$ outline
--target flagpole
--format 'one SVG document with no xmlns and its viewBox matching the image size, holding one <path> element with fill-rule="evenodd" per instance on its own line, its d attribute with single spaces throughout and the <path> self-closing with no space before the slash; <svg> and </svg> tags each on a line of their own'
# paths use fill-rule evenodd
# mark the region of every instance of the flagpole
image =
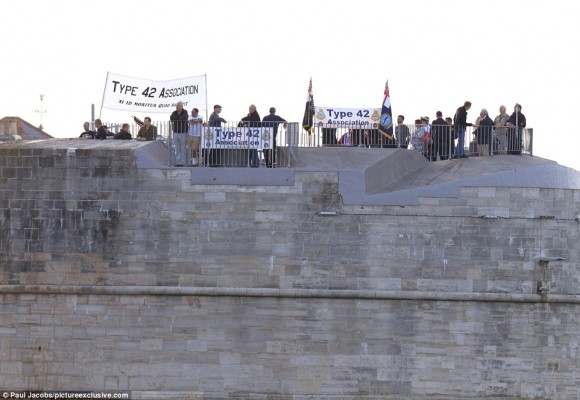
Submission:
<svg viewBox="0 0 580 400">
<path fill-rule="evenodd" d="M 103 92 L 102 100 L 99 115 L 99 120 L 101 117 L 104 101 L 105 95 L 107 87 L 109 72 L 108 70 L 107 75 L 105 85 Z"/>
<path fill-rule="evenodd" d="M 207 74 L 204 74 L 204 78 L 205 84 L 204 83 L 205 89 L 205 99 L 206 117 L 206 121 L 208 121 L 208 109 L 207 92 Z"/>
</svg>

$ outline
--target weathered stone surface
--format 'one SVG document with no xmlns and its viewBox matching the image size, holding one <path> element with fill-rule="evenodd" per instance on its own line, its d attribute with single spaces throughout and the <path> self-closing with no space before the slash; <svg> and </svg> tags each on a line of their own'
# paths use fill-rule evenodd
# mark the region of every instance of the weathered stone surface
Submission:
<svg viewBox="0 0 580 400">
<path fill-rule="evenodd" d="M 416 205 L 345 205 L 341 202 L 340 173 L 327 170 L 294 170 L 292 184 L 251 186 L 194 184 L 187 169 L 138 169 L 133 143 L 114 148 L 110 146 L 68 149 L 20 145 L 0 146 L 0 388 L 16 389 L 132 390 L 137 398 L 182 396 L 187 398 L 318 399 L 548 398 L 571 399 L 580 397 L 577 369 L 580 365 L 578 348 L 580 304 L 579 238 L 580 190 L 571 188 L 471 186 L 460 189 L 454 196 L 422 196 Z M 547 293 L 537 291 L 544 282 Z"/>
</svg>

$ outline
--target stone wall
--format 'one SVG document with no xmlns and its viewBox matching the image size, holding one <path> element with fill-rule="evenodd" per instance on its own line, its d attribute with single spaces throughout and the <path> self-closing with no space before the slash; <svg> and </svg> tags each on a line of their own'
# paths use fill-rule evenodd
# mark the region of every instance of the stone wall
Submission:
<svg viewBox="0 0 580 400">
<path fill-rule="evenodd" d="M 14 389 L 132 390 L 135 398 L 178 396 L 201 398 L 337 399 L 462 398 L 579 398 L 578 349 L 580 303 L 578 261 L 580 191 L 568 189 L 481 187 L 462 189 L 459 197 L 423 198 L 418 206 L 343 206 L 339 198 L 338 172 L 294 171 L 294 182 L 287 185 L 196 185 L 189 169 L 139 169 L 136 164 L 133 143 L 114 148 L 34 147 L 10 145 L 0 146 L 0 387 Z M 320 215 L 329 209 L 337 215 Z"/>
</svg>

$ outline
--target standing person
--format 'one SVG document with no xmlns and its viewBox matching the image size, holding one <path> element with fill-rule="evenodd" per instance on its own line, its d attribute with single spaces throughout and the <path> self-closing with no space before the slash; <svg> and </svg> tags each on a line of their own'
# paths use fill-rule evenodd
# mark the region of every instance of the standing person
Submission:
<svg viewBox="0 0 580 400">
<path fill-rule="evenodd" d="M 185 166 L 187 161 L 186 148 L 188 125 L 188 113 L 183 107 L 183 103 L 179 100 L 176 104 L 176 110 L 171 114 L 170 119 L 172 123 L 173 139 L 174 139 L 176 155 L 176 161 L 175 166 L 178 167 Z"/>
<path fill-rule="evenodd" d="M 261 120 L 255 105 L 251 104 L 249 107 L 249 112 L 247 116 L 243 117 L 239 125 L 248 127 L 252 128 L 261 126 L 260 122 Z M 251 167 L 259 167 L 259 159 L 257 149 L 251 148 L 249 151 L 249 163 Z"/>
<path fill-rule="evenodd" d="M 283 127 L 286 128 L 287 126 L 287 121 L 280 116 L 276 115 L 276 110 L 274 106 L 269 109 L 269 115 L 265 116 L 262 121 L 266 123 L 263 124 L 264 127 L 270 127 L 272 130 L 272 150 L 264 149 L 264 154 L 266 161 L 266 165 L 268 169 L 276 165 L 277 157 L 277 137 L 278 127 L 280 123 L 283 123 Z"/>
<path fill-rule="evenodd" d="M 505 105 L 501 105 L 499 109 L 500 114 L 495 117 L 494 122 L 496 128 L 495 131 L 495 135 L 498 143 L 497 147 L 497 151 L 503 153 L 507 151 L 507 129 L 505 128 L 506 124 L 509 119 L 509 114 L 507 114 Z"/>
<path fill-rule="evenodd" d="M 423 132 L 422 123 L 421 118 L 414 120 L 413 133 L 410 137 L 410 141 L 409 148 L 417 151 L 423 154 L 423 140 L 422 142 Z"/>
<path fill-rule="evenodd" d="M 94 139 L 96 132 L 91 130 L 90 129 L 90 123 L 88 122 L 84 122 L 83 126 L 84 130 L 85 131 L 80 134 L 79 138 L 84 139 Z"/>
<path fill-rule="evenodd" d="M 465 132 L 467 126 L 472 126 L 472 124 L 467 122 L 467 112 L 471 107 L 471 102 L 465 101 L 463 106 L 459 107 L 457 110 L 453 120 L 458 139 L 457 147 L 454 154 L 451 158 L 463 158 L 468 157 L 464 154 L 465 142 Z"/>
<path fill-rule="evenodd" d="M 222 110 L 222 106 L 217 104 L 213 106 L 214 112 L 210 115 L 208 125 L 210 127 L 221 127 L 221 123 L 227 123 L 227 121 L 219 116 Z M 210 165 L 212 166 L 218 164 L 218 149 L 208 149 L 204 150 L 208 153 L 204 155 L 205 162 L 205 166 Z"/>
<path fill-rule="evenodd" d="M 522 154 L 521 130 L 526 127 L 526 120 L 525 116 L 521 112 L 522 106 L 516 103 L 514 107 L 514 111 L 506 123 L 506 125 L 508 128 L 507 132 L 508 148 L 508 154 Z"/>
<path fill-rule="evenodd" d="M 487 155 L 491 156 L 493 153 L 493 133 L 494 123 L 489 116 L 487 111 L 485 108 L 480 111 L 479 120 L 478 126 L 474 132 L 474 133 L 478 147 L 478 152 L 480 156 Z"/>
<path fill-rule="evenodd" d="M 434 148 L 432 135 L 431 132 L 431 127 L 429 123 L 429 117 L 425 116 L 420 117 L 421 129 L 420 135 L 423 146 L 423 155 L 430 161 L 434 161 L 434 153 L 433 148 Z"/>
<path fill-rule="evenodd" d="M 151 125 L 151 117 L 145 117 L 143 124 L 140 128 L 136 140 L 141 141 L 152 141 L 156 139 L 157 135 L 157 128 L 158 127 Z"/>
<path fill-rule="evenodd" d="M 201 141 L 201 137 L 202 125 L 203 121 L 202 117 L 198 115 L 199 111 L 197 108 L 192 108 L 191 115 L 188 119 L 188 125 L 189 125 L 187 146 L 191 153 L 192 158 L 191 163 L 192 166 L 198 166 L 198 154 L 200 146 Z"/>
<path fill-rule="evenodd" d="M 395 129 L 395 134 L 400 148 L 407 148 L 409 143 L 409 134 L 410 134 L 408 126 L 404 124 L 405 117 L 402 115 L 398 115 L 397 120 L 397 125 Z"/>
<path fill-rule="evenodd" d="M 219 116 L 222 110 L 222 106 L 220 105 L 214 105 L 213 109 L 214 109 L 213 113 L 210 115 L 209 120 L 209 126 L 212 127 L 221 127 L 222 122 L 223 123 L 227 123 L 227 121 Z"/>
<path fill-rule="evenodd" d="M 446 116 L 445 121 L 448 126 L 449 144 L 450 142 L 449 155 L 449 159 L 455 152 L 455 140 L 457 139 L 457 135 L 453 126 L 453 120 L 451 117 L 447 117 Z"/>
<path fill-rule="evenodd" d="M 107 127 L 103 125 L 101 119 L 96 119 L 95 122 L 95 126 L 97 129 L 96 136 L 95 134 L 95 139 L 100 140 L 105 140 L 107 137 Z"/>
<path fill-rule="evenodd" d="M 451 137 L 449 133 L 449 128 L 445 120 L 443 119 L 441 111 L 436 111 L 436 119 L 432 123 L 432 136 L 435 143 L 434 148 L 436 152 L 435 156 L 435 160 L 437 160 L 437 154 L 438 154 L 439 159 L 443 160 L 447 160 L 450 156 L 450 145 Z"/>
<path fill-rule="evenodd" d="M 119 140 L 132 140 L 132 136 L 130 132 L 129 131 L 129 124 L 127 123 L 123 123 L 120 131 L 114 135 L 114 139 Z"/>
</svg>

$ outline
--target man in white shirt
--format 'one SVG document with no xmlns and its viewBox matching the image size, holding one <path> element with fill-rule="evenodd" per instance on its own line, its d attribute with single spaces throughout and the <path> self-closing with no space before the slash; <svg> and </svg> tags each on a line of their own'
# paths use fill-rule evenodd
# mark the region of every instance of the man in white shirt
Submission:
<svg viewBox="0 0 580 400">
<path fill-rule="evenodd" d="M 192 108 L 191 114 L 188 118 L 188 136 L 187 145 L 191 152 L 192 159 L 191 164 L 193 166 L 199 166 L 198 156 L 201 140 L 202 125 L 203 121 L 202 117 L 198 115 L 199 111 L 197 108 Z"/>
</svg>

